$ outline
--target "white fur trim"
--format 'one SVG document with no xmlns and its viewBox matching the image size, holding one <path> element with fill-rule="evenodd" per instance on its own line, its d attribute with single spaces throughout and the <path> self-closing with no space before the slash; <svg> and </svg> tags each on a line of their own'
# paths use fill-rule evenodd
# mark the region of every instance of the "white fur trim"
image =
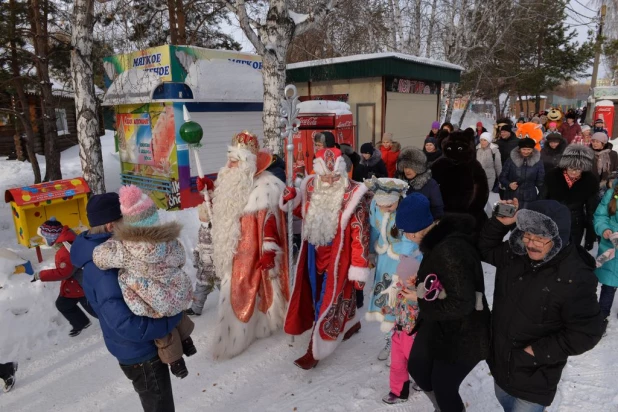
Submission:
<svg viewBox="0 0 618 412">
<path fill-rule="evenodd" d="M 316 175 L 324 175 L 334 173 L 342 176 L 347 175 L 347 168 L 343 156 L 339 156 L 335 162 L 334 171 L 332 172 L 328 169 L 323 159 L 316 157 L 313 162 L 313 170 Z"/>
<path fill-rule="evenodd" d="M 261 210 L 266 209 L 273 211 L 277 210 L 280 198 L 285 186 L 283 182 L 268 171 L 264 171 L 255 178 L 252 189 L 250 196 L 249 194 L 248 202 L 244 209 L 244 213 L 255 213 Z"/>
<path fill-rule="evenodd" d="M 281 252 L 282 250 L 280 246 L 277 243 L 273 242 L 264 242 L 262 246 L 262 251 L 270 251 Z"/>
<path fill-rule="evenodd" d="M 394 325 L 394 322 L 390 322 L 386 321 L 384 315 L 379 312 L 376 311 L 372 312 L 365 312 L 365 320 L 369 322 L 380 322 L 380 328 L 381 332 L 386 333 L 391 331 Z"/>
<path fill-rule="evenodd" d="M 297 188 L 296 195 L 291 201 L 289 201 L 284 204 L 283 201 L 283 194 L 280 196 L 279 201 L 279 207 L 282 211 L 287 213 L 287 212 L 295 210 L 300 204 L 302 199 L 302 197 L 300 192 Z"/>
<path fill-rule="evenodd" d="M 352 281 L 366 282 L 368 281 L 370 276 L 370 272 L 371 272 L 369 268 L 365 268 L 354 266 L 350 266 L 348 273 L 348 279 Z"/>
</svg>

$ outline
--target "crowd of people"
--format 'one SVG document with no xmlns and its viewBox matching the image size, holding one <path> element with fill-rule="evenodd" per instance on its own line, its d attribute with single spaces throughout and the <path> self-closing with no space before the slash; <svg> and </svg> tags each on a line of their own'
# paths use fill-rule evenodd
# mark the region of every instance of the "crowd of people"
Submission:
<svg viewBox="0 0 618 412">
<path fill-rule="evenodd" d="M 212 291 L 219 289 L 215 342 L 206 350 L 219 360 L 239 355 L 254 341 L 282 329 L 291 336 L 311 332 L 306 352 L 293 363 L 304 370 L 315 368 L 361 328 L 361 307 L 366 322 L 377 322 L 386 342 L 376 357 L 390 367 L 389 391 L 382 402 L 396 404 L 408 401 L 414 390 L 424 393 L 438 412 L 460 412 L 466 409 L 458 388 L 477 363 L 487 361 L 494 380 L 496 398 L 506 412 L 541 412 L 553 402 L 567 358 L 591 350 L 605 333 L 618 281 L 618 223 L 617 210 L 618 186 L 613 184 L 618 161 L 605 132 L 594 130 L 588 144 L 577 121 L 550 126 L 542 141 L 515 136 L 516 126 L 505 118 L 494 134 L 481 124 L 461 131 L 449 123 L 433 122 L 422 147 L 401 147 L 388 132 L 377 146 L 365 142 L 357 152 L 326 131 L 314 135 L 315 158 L 306 176 L 297 176 L 295 186 L 286 186 L 283 161 L 259 145 L 257 137 L 245 131 L 234 136 L 216 181 L 200 177 L 196 183 L 205 200 L 198 208 L 199 236 L 193 255 L 197 284 L 193 286 L 184 268 L 185 251 L 178 239 L 182 226 L 177 222 L 161 223 L 151 197 L 134 186 L 122 187 L 119 192 L 91 196 L 86 209 L 91 228 L 78 236 L 53 218 L 38 230 L 49 246 L 57 248 L 55 269 L 35 275 L 34 281 L 62 281 L 56 307 L 72 325 L 71 336 L 76 338 L 91 322 L 78 305 L 99 321 L 106 346 L 136 390 L 145 411 L 174 411 L 171 374 L 182 379 L 190 373 L 184 359 L 199 352 L 191 337 L 194 327 L 191 317 L 204 315 L 204 302 Z M 492 309 L 486 301 L 482 261 L 497 267 Z M 489 192 L 499 193 L 503 204 L 510 205 L 515 214 L 488 213 Z M 17 363 L 0 365 L 5 390 L 12 389 Z M 285 212 L 293 212 L 297 223 L 295 233 L 287 232 Z M 287 238 L 297 234 L 296 249 L 289 251 Z M 589 252 L 600 239 L 597 261 Z M 297 255 L 294 267 L 288 269 L 289 254 Z M 600 299 L 595 292 L 599 281 L 602 285 Z"/>
</svg>

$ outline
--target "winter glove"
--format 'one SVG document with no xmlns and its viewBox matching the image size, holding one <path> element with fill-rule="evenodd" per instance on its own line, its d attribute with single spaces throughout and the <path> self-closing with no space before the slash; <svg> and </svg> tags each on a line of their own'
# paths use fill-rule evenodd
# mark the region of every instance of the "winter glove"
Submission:
<svg viewBox="0 0 618 412">
<path fill-rule="evenodd" d="M 354 288 L 357 290 L 363 290 L 366 282 L 354 281 Z"/>
<path fill-rule="evenodd" d="M 290 186 L 287 186 L 284 190 L 282 195 L 283 203 L 284 204 L 285 204 L 296 197 L 297 193 L 295 188 Z"/>
<path fill-rule="evenodd" d="M 258 263 L 258 268 L 260 268 L 264 270 L 269 270 L 274 268 L 275 266 L 275 259 L 276 253 L 273 251 L 267 251 L 262 254 L 262 255 Z"/>
<path fill-rule="evenodd" d="M 209 191 L 215 190 L 214 189 L 214 182 L 210 179 L 206 177 L 197 177 L 196 181 L 198 190 L 200 192 L 204 190 L 205 187 Z"/>
</svg>

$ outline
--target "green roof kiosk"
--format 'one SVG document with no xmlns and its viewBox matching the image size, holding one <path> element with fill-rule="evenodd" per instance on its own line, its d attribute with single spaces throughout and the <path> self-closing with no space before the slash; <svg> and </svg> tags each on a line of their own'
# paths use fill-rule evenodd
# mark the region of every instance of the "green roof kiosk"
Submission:
<svg viewBox="0 0 618 412">
<path fill-rule="evenodd" d="M 458 83 L 464 67 L 436 60 L 398 53 L 375 53 L 295 63 L 287 65 L 287 81 L 296 85 L 301 100 L 333 100 L 344 101 L 350 105 L 356 127 L 355 148 L 366 142 L 378 143 L 385 132 L 393 133 L 393 139 L 405 146 L 412 145 L 421 147 L 433 121 L 439 118 L 441 92 L 444 83 Z"/>
</svg>

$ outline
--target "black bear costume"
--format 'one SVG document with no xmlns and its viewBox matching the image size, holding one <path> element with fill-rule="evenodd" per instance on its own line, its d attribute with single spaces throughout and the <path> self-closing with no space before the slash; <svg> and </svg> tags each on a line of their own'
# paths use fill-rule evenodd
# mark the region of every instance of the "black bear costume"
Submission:
<svg viewBox="0 0 618 412">
<path fill-rule="evenodd" d="M 433 177 L 440 186 L 445 212 L 468 213 L 476 219 L 476 232 L 480 231 L 487 218 L 484 209 L 489 197 L 489 189 L 486 175 L 481 165 L 476 159 L 476 152 L 474 146 L 474 131 L 468 130 L 450 133 L 443 143 L 443 157 L 435 161 L 431 167 Z"/>
</svg>

